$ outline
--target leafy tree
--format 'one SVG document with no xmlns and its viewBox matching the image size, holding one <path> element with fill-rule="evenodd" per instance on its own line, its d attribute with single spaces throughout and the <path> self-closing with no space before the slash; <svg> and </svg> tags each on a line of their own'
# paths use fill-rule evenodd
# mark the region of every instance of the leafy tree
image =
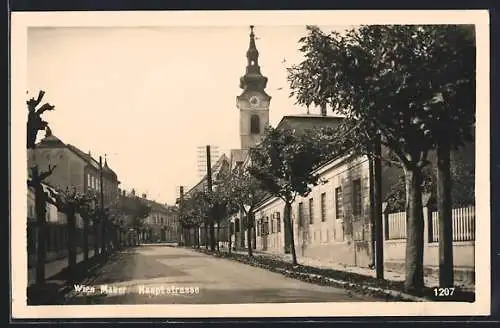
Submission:
<svg viewBox="0 0 500 328">
<path fill-rule="evenodd" d="M 208 217 L 208 213 L 210 210 L 210 202 L 207 193 L 202 191 L 198 191 L 193 193 L 191 197 L 184 200 L 183 203 L 182 215 L 180 217 L 180 222 L 185 234 L 185 239 L 188 244 L 191 244 L 190 238 L 186 238 L 190 235 L 190 231 L 193 229 L 195 233 L 196 245 L 199 246 L 199 236 L 197 236 L 197 231 L 199 227 L 203 224 L 207 227 Z"/>
<path fill-rule="evenodd" d="M 253 213 L 255 207 L 265 194 L 261 187 L 260 181 L 250 174 L 250 170 L 247 168 L 237 170 L 233 171 L 230 179 L 227 183 L 230 188 L 230 195 L 238 209 L 245 215 L 247 226 L 248 255 L 252 256 L 253 249 L 252 240 L 252 229 L 255 229 Z"/>
<path fill-rule="evenodd" d="M 68 238 L 68 266 L 70 270 L 74 268 L 77 262 L 76 259 L 77 255 L 76 244 L 77 240 L 76 227 L 76 214 L 82 210 L 88 207 L 91 202 L 95 199 L 95 195 L 92 193 L 84 193 L 80 192 L 74 187 L 59 191 L 57 199 L 57 206 L 60 211 L 66 214 L 67 218 Z"/>
<path fill-rule="evenodd" d="M 223 222 L 228 220 L 230 216 L 237 212 L 238 208 L 234 198 L 234 194 L 232 193 L 231 176 L 229 172 L 227 172 L 218 174 L 218 178 L 215 182 L 214 190 L 206 196 L 208 197 L 211 216 L 217 224 L 217 251 L 219 251 L 219 245 L 220 227 Z"/>
<path fill-rule="evenodd" d="M 42 284 L 45 279 L 46 240 L 47 239 L 46 214 L 46 203 L 48 195 L 45 192 L 42 184 L 44 180 L 52 174 L 56 166 L 49 165 L 47 171 L 40 171 L 38 165 L 36 165 L 36 158 L 34 158 L 35 165 L 30 168 L 30 178 L 28 181 L 28 186 L 34 189 L 35 195 L 35 208 L 37 224 L 37 238 L 38 242 L 37 253 L 36 276 L 36 284 Z M 27 101 L 28 112 L 27 125 L 27 144 L 28 156 L 30 156 L 32 151 L 36 146 L 36 140 L 39 131 L 48 128 L 48 123 L 42 119 L 41 115 L 48 110 L 54 110 L 55 107 L 45 102 L 41 107 L 37 109 L 42 100 L 45 93 L 44 91 L 40 91 L 37 99 L 32 98 Z"/>
<path fill-rule="evenodd" d="M 408 215 L 405 286 L 407 290 L 421 289 L 424 285 L 423 276 L 423 220 L 421 187 L 423 182 L 423 169 L 429 163 L 427 154 L 436 147 L 446 148 L 440 154 L 446 154 L 448 145 L 458 145 L 471 137 L 471 125 L 474 120 L 474 109 L 471 94 L 474 48 L 471 35 L 467 28 L 453 25 L 440 26 L 432 25 L 373 25 L 349 30 L 342 34 L 335 32 L 327 34 L 316 27 L 309 26 L 307 36 L 300 39 L 301 51 L 306 55 L 303 62 L 289 69 L 289 79 L 292 90 L 291 96 L 296 96 L 298 103 L 308 105 L 327 105 L 346 117 L 346 126 L 353 131 L 348 138 L 348 144 L 361 149 L 363 144 L 376 138 L 391 151 L 404 170 L 406 190 L 406 211 Z M 449 209 L 442 218 L 449 224 Z M 446 163 L 444 163 L 442 173 L 446 172 Z"/>
<path fill-rule="evenodd" d="M 144 223 L 144 219 L 147 218 L 150 213 L 151 209 L 148 205 L 143 202 L 140 198 L 136 197 L 122 197 L 120 205 L 120 212 L 129 215 L 131 218 L 131 222 L 128 223 L 133 229 L 138 230 L 143 227 Z"/>
<path fill-rule="evenodd" d="M 262 189 L 283 200 L 285 204 L 284 212 L 285 234 L 285 243 L 286 251 L 291 250 L 294 265 L 297 264 L 294 239 L 293 226 L 291 220 L 291 205 L 298 195 L 305 197 L 310 193 L 311 187 L 319 183 L 319 176 L 313 173 L 314 169 L 324 161 L 324 153 L 312 133 L 306 132 L 299 134 L 295 130 L 286 128 L 278 129 L 267 127 L 262 142 L 255 147 L 250 149 L 251 166 L 249 168 L 249 173 L 258 180 Z"/>
</svg>

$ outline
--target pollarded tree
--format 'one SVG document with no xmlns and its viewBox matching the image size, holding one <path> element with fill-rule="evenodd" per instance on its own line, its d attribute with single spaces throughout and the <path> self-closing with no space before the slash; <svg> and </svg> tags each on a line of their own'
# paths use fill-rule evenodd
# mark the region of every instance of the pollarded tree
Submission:
<svg viewBox="0 0 500 328">
<path fill-rule="evenodd" d="M 96 225 L 98 221 L 97 219 L 99 215 L 98 199 L 98 195 L 92 191 L 88 191 L 88 201 L 81 205 L 79 212 L 83 220 L 83 245 L 82 245 L 84 257 L 84 261 L 87 261 L 89 257 L 89 243 L 90 225 L 91 221 L 93 225 Z M 98 239 L 98 235 L 94 235 L 94 243 L 97 243 Z M 96 247 L 94 255 L 97 255 L 98 251 Z"/>
<path fill-rule="evenodd" d="M 291 206 L 297 196 L 306 196 L 311 192 L 311 187 L 319 183 L 319 176 L 314 174 L 314 170 L 325 160 L 324 151 L 315 137 L 315 134 L 306 132 L 299 134 L 292 129 L 278 129 L 267 127 L 262 142 L 255 147 L 250 149 L 251 165 L 248 172 L 258 180 L 262 189 L 284 201 L 285 244 L 286 250 L 291 250 L 294 265 L 297 264 L 294 239 L 293 227 L 291 219 Z"/>
<path fill-rule="evenodd" d="M 30 178 L 28 182 L 28 186 L 34 189 L 35 195 L 35 208 L 37 224 L 37 237 L 38 243 L 37 250 L 36 283 L 39 284 L 44 283 L 45 277 L 46 239 L 46 202 L 49 197 L 43 187 L 43 181 L 52 174 L 56 166 L 49 165 L 48 170 L 44 171 L 40 171 L 35 158 L 33 158 L 34 165 L 30 169 Z M 37 108 L 41 102 L 45 93 L 44 91 L 40 91 L 37 99 L 32 98 L 27 101 L 28 112 L 27 125 L 27 146 L 28 156 L 35 156 L 31 152 L 36 146 L 36 141 L 39 131 L 44 130 L 51 132 L 48 128 L 48 123 L 42 119 L 41 115 L 48 110 L 54 110 L 54 106 L 48 103 L 44 103 L 41 107 Z"/>
<path fill-rule="evenodd" d="M 428 163 L 427 153 L 437 147 L 448 149 L 448 145 L 459 145 L 463 141 L 470 139 L 474 118 L 473 92 L 474 50 L 473 34 L 464 27 L 449 25 L 444 26 L 428 25 L 373 25 L 349 30 L 344 34 L 333 32 L 328 35 L 316 27 L 308 27 L 308 35 L 300 40 L 305 59 L 302 63 L 289 69 L 289 79 L 293 95 L 300 104 L 329 105 L 335 111 L 344 115 L 348 124 L 363 133 L 351 136 L 349 143 L 359 146 L 366 141 L 365 134 L 371 139 L 379 138 L 383 145 L 390 149 L 404 170 L 406 187 L 407 237 L 405 286 L 407 290 L 421 289 L 424 285 L 423 274 L 423 220 L 421 187 L 423 180 L 422 172 Z M 452 263 L 448 255 L 448 267 Z M 442 150 L 445 157 L 448 150 Z M 446 225 L 451 221 L 448 216 Z"/>
<path fill-rule="evenodd" d="M 45 93 L 45 92 L 41 90 L 36 100 L 32 98 L 27 101 L 28 109 L 27 132 L 27 148 L 31 149 L 35 148 L 36 140 L 39 131 L 43 131 L 48 127 L 48 123 L 42 119 L 42 114 L 46 111 L 52 111 L 56 107 L 48 103 L 44 103 L 40 108 L 36 108 L 41 102 Z"/>
<path fill-rule="evenodd" d="M 76 227 L 76 214 L 85 209 L 92 203 L 95 198 L 95 194 L 91 192 L 82 193 L 78 191 L 76 187 L 68 187 L 64 190 L 58 191 L 57 206 L 60 211 L 66 214 L 67 219 L 68 243 L 68 266 L 71 270 L 76 266 L 77 260 L 77 251 L 76 244 L 77 240 Z"/>
</svg>

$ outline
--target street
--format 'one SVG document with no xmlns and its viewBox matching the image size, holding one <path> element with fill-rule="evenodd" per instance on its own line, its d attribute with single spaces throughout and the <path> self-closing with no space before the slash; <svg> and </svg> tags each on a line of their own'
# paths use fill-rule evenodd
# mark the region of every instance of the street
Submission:
<svg viewBox="0 0 500 328">
<path fill-rule="evenodd" d="M 91 286 L 75 285 L 74 296 L 67 304 L 143 304 L 147 303 L 166 304 L 220 304 L 306 302 L 379 301 L 378 299 L 362 296 L 353 295 L 349 291 L 332 287 L 316 285 L 285 277 L 279 274 L 226 259 L 217 258 L 187 249 L 164 246 L 141 246 L 120 253 L 117 259 L 105 265 Z"/>
</svg>

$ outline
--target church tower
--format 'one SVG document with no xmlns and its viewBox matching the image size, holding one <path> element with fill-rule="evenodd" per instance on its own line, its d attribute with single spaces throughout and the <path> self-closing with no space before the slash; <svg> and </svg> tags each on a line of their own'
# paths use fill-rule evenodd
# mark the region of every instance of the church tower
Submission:
<svg viewBox="0 0 500 328">
<path fill-rule="evenodd" d="M 260 68 L 258 62 L 259 54 L 255 43 L 254 26 L 250 26 L 250 38 L 249 47 L 246 55 L 247 59 L 246 74 L 240 78 L 240 88 L 244 90 L 236 99 L 237 103 L 237 107 L 240 111 L 240 129 L 241 149 L 248 149 L 256 145 L 261 139 L 265 129 L 269 123 L 269 106 L 271 98 L 265 91 L 268 79 L 261 74 Z"/>
</svg>

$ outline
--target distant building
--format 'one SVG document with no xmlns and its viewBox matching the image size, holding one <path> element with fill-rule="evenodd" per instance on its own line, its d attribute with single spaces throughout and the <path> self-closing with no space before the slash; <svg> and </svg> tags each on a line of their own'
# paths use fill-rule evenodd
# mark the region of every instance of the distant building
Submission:
<svg viewBox="0 0 500 328">
<path fill-rule="evenodd" d="M 165 242 L 172 243 L 178 241 L 178 224 L 179 220 L 177 207 L 173 206 L 170 206 L 156 202 L 156 201 L 148 199 L 146 194 L 144 192 L 141 199 L 150 209 L 149 215 L 144 219 L 143 223 L 150 234 L 148 237 L 149 241 L 158 242 Z"/>
</svg>

